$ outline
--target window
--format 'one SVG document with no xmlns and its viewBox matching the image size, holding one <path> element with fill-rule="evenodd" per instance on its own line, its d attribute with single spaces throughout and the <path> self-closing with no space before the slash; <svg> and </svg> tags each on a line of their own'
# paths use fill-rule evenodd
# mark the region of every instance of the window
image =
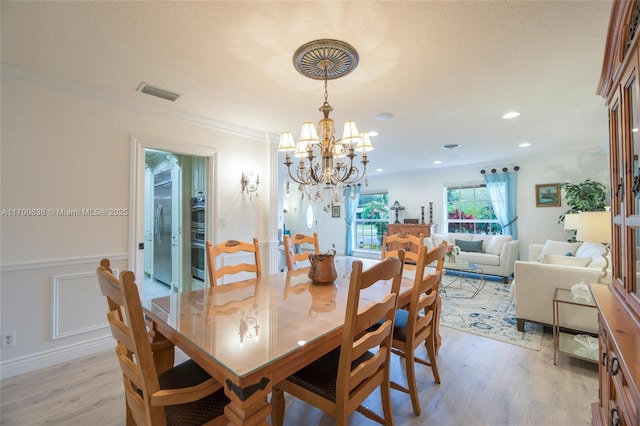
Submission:
<svg viewBox="0 0 640 426">
<path fill-rule="evenodd" d="M 360 194 L 356 214 L 355 227 L 356 225 L 355 249 L 374 250 L 381 251 L 381 247 L 383 236 L 386 232 L 389 219 L 388 193 L 371 193 L 369 194 Z"/>
<path fill-rule="evenodd" d="M 447 232 L 458 233 L 491 234 L 501 234 L 502 228 L 494 212 L 490 199 L 488 190 L 485 184 L 475 184 L 477 185 L 451 186 L 446 187 L 447 213 L 446 226 Z"/>
</svg>

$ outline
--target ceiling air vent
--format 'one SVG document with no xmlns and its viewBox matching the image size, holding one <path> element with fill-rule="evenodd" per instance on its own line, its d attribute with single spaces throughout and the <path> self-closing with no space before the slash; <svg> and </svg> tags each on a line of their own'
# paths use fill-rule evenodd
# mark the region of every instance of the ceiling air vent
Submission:
<svg viewBox="0 0 640 426">
<path fill-rule="evenodd" d="M 136 90 L 139 92 L 154 96 L 174 102 L 176 100 L 182 95 L 150 85 L 146 83 L 141 83 Z"/>
</svg>

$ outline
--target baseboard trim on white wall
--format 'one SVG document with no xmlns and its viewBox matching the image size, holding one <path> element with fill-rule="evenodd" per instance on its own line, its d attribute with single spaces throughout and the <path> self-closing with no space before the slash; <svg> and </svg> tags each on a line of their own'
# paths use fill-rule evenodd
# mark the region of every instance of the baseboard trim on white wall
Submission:
<svg viewBox="0 0 640 426">
<path fill-rule="evenodd" d="M 72 360 L 114 348 L 115 343 L 111 334 L 101 337 L 47 351 L 32 354 L 2 362 L 0 362 L 0 380 L 31 372 L 61 363 L 72 361 Z"/>
</svg>

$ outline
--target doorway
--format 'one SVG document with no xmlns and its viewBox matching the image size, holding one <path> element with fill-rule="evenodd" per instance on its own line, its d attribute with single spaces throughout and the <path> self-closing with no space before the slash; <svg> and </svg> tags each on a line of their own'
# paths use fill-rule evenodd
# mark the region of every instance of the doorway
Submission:
<svg viewBox="0 0 640 426">
<path fill-rule="evenodd" d="M 144 141 L 133 138 L 132 143 L 132 164 L 135 177 L 132 181 L 132 198 L 130 268 L 135 271 L 138 282 L 143 299 L 204 287 L 204 241 L 212 238 L 213 206 L 211 199 L 213 195 L 213 168 L 215 152 L 201 147 L 157 141 Z"/>
</svg>

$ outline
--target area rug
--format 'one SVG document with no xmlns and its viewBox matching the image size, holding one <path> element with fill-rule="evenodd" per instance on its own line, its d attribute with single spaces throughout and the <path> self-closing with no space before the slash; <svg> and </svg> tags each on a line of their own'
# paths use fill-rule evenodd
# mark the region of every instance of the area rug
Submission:
<svg viewBox="0 0 640 426">
<path fill-rule="evenodd" d="M 524 332 L 518 332 L 515 313 L 515 300 L 510 288 L 511 284 L 487 280 L 480 292 L 474 298 L 468 298 L 472 293 L 463 289 L 474 288 L 470 285 L 480 286 L 480 280 L 464 277 L 472 283 L 462 281 L 462 291 L 456 287 L 460 287 L 460 276 L 444 275 L 443 280 L 443 286 L 452 285 L 442 292 L 442 304 L 441 325 L 463 331 L 534 350 L 540 350 L 543 336 L 543 326 L 527 322 Z"/>
</svg>

